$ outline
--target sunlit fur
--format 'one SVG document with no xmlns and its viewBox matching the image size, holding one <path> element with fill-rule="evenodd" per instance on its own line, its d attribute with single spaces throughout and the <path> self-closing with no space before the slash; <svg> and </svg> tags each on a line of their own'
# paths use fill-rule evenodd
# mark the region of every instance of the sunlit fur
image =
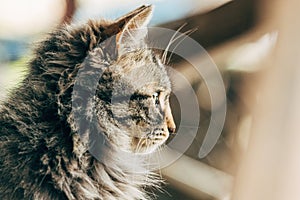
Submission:
<svg viewBox="0 0 300 200">
<path fill-rule="evenodd" d="M 82 26 L 65 26 L 53 32 L 42 42 L 38 46 L 34 52 L 34 57 L 29 64 L 29 72 L 20 85 L 10 93 L 7 101 L 2 103 L 0 114 L 0 199 L 18 200 L 23 199 L 48 200 L 53 199 L 66 199 L 139 200 L 148 198 L 144 190 L 148 186 L 159 187 L 160 181 L 155 174 L 147 170 L 148 163 L 144 160 L 125 160 L 118 152 L 148 153 L 153 151 L 166 141 L 169 135 L 168 129 L 169 123 L 165 113 L 169 107 L 168 96 L 171 91 L 169 80 L 165 69 L 159 58 L 150 50 L 142 49 L 125 53 L 114 58 L 107 55 L 107 60 L 99 59 L 104 50 L 99 44 L 106 39 L 122 30 L 124 23 L 101 21 L 90 21 Z M 72 99 L 80 98 L 73 89 L 78 71 L 87 64 L 93 73 L 103 73 L 98 83 L 96 92 L 91 96 L 86 96 L 86 105 L 72 104 Z M 97 160 L 89 151 L 88 141 L 78 133 L 82 130 L 76 122 L 76 117 L 74 113 L 76 109 L 81 111 L 80 119 L 83 124 L 90 123 L 90 112 L 91 108 L 96 114 L 96 123 L 86 127 L 85 133 L 89 138 L 92 130 L 104 134 L 107 138 L 111 147 L 103 152 L 102 160 Z M 159 93 L 158 101 L 153 94 Z M 141 168 L 143 173 L 137 172 L 137 168 Z M 105 62 L 107 67 L 100 67 Z M 90 62 L 85 62 L 88 56 Z"/>
<path fill-rule="evenodd" d="M 155 104 L 153 94 L 160 90 L 160 94 L 159 98 L 163 98 L 171 92 L 170 83 L 166 71 L 163 65 L 159 62 L 157 57 L 149 50 L 139 50 L 127 54 L 122 57 L 107 70 L 114 77 L 113 90 L 113 98 L 112 103 L 107 104 L 105 100 L 99 98 L 99 110 L 102 110 L 103 104 L 113 114 L 114 118 L 110 122 L 102 121 L 106 118 L 99 117 L 102 124 L 109 123 L 109 126 L 114 126 L 118 127 L 129 137 L 128 146 L 124 146 L 124 150 L 138 152 L 150 152 L 163 143 L 168 138 L 169 134 L 165 116 L 161 107 L 168 102 L 162 102 L 158 105 Z M 120 143 L 119 135 L 123 133 L 109 135 L 114 144 Z M 125 145 L 124 139 L 120 145 Z M 104 116 L 107 112 L 104 109 Z M 129 98 L 121 99 L 125 96 Z M 101 89 L 102 85 L 99 86 Z"/>
</svg>

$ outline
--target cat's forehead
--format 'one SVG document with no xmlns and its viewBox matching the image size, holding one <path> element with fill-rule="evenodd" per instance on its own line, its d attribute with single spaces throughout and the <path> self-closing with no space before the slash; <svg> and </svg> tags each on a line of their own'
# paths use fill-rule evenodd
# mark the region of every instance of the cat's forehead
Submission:
<svg viewBox="0 0 300 200">
<path fill-rule="evenodd" d="M 144 50 L 138 50 L 133 52 L 127 53 L 129 54 L 123 56 L 116 64 L 116 68 L 119 73 L 137 87 L 150 91 L 152 90 L 155 91 L 159 90 L 164 91 L 171 91 L 171 86 L 170 81 L 165 67 L 162 63 L 160 59 L 155 53 L 148 49 Z"/>
<path fill-rule="evenodd" d="M 145 48 L 141 49 L 138 49 L 130 51 L 125 54 L 121 56 L 120 55 L 119 61 L 123 62 L 127 60 L 127 61 L 132 63 L 133 62 L 137 63 L 146 62 L 151 62 L 155 63 L 155 60 L 154 62 L 153 58 L 155 55 L 153 51 L 150 49 Z"/>
</svg>

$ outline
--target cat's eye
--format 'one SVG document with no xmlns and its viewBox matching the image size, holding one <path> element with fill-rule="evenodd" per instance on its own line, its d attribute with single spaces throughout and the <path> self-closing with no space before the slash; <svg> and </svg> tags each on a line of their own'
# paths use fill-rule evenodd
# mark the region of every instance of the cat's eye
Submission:
<svg viewBox="0 0 300 200">
<path fill-rule="evenodd" d="M 155 92 L 152 96 L 154 100 L 155 104 L 155 105 L 159 105 L 160 104 L 159 99 L 159 95 L 160 93 L 159 92 Z"/>
</svg>

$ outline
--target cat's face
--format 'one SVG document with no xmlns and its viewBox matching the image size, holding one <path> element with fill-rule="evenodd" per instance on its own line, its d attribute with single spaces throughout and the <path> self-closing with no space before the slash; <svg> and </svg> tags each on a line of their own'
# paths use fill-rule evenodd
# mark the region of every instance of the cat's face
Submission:
<svg viewBox="0 0 300 200">
<path fill-rule="evenodd" d="M 114 65 L 110 67 L 117 77 L 113 85 L 114 88 L 112 102 L 112 111 L 119 126 L 129 134 L 130 145 L 132 152 L 142 152 L 144 153 L 151 152 L 164 143 L 168 139 L 170 132 L 175 132 L 175 126 L 171 112 L 169 101 L 169 97 L 171 92 L 171 85 L 165 67 L 161 62 L 158 56 L 154 54 L 151 50 L 146 50 L 144 49 L 131 52 L 124 55 Z M 123 99 L 124 101 L 119 101 L 119 99 Z"/>
<path fill-rule="evenodd" d="M 98 117 L 100 121 L 103 113 L 111 118 L 106 126 L 112 126 L 115 128 L 110 128 L 106 127 L 107 136 L 112 143 L 124 150 L 141 153 L 148 153 L 152 152 L 164 143 L 168 138 L 170 133 L 175 132 L 175 126 L 172 115 L 169 102 L 169 98 L 171 91 L 171 85 L 166 70 L 159 57 L 151 50 L 146 48 L 146 44 L 137 44 L 144 42 L 145 30 L 132 32 L 129 27 L 136 29 L 137 24 L 145 25 L 149 20 L 151 13 L 151 8 L 148 8 L 145 12 L 139 13 L 132 19 L 132 25 L 129 20 L 127 27 L 117 35 L 118 59 L 107 68 L 99 82 L 97 97 L 100 99 L 98 107 Z M 108 92 L 111 95 L 107 96 Z M 106 104 L 104 106 L 99 104 Z"/>
</svg>

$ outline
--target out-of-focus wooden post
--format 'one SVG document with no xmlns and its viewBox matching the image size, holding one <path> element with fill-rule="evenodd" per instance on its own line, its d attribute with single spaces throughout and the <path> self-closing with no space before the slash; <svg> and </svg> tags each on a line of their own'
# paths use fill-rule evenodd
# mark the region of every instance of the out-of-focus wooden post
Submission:
<svg viewBox="0 0 300 200">
<path fill-rule="evenodd" d="M 261 75 L 261 82 L 249 86 L 259 90 L 259 94 L 256 98 L 257 104 L 253 102 L 254 110 L 254 122 L 248 151 L 242 159 L 240 169 L 236 181 L 232 199 L 235 200 L 300 200 L 300 20 L 299 16 L 300 0 L 292 0 L 288 1 L 280 0 L 278 1 L 263 1 L 265 10 L 262 10 L 261 16 L 265 15 L 264 23 L 272 23 L 278 27 L 278 43 L 274 53 L 268 63 L 268 68 Z"/>
</svg>

